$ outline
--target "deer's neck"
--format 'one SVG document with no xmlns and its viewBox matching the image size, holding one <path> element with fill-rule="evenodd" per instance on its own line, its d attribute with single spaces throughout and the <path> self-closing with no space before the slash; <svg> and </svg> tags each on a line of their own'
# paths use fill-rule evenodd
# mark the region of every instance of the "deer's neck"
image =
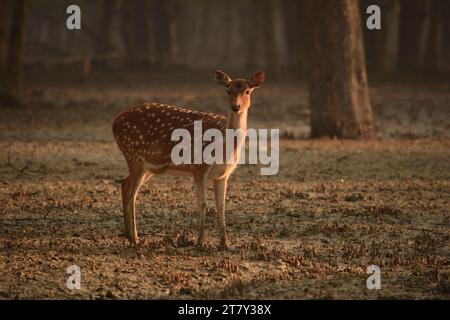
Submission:
<svg viewBox="0 0 450 320">
<path fill-rule="evenodd" d="M 247 111 L 238 114 L 230 110 L 227 119 L 227 123 L 226 128 L 235 130 L 240 129 L 242 135 L 240 139 L 235 138 L 233 142 L 233 155 L 234 163 L 237 163 L 239 161 L 242 148 L 245 143 L 245 136 L 247 132 Z M 229 141 L 226 142 L 229 143 Z"/>
<path fill-rule="evenodd" d="M 230 110 L 227 119 L 226 129 L 242 129 L 245 133 L 247 130 L 247 111 L 238 114 Z"/>
</svg>

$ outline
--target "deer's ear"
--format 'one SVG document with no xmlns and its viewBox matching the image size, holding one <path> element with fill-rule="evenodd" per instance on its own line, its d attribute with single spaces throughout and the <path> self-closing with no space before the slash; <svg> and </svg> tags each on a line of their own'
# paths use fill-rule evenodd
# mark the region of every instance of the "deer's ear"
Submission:
<svg viewBox="0 0 450 320">
<path fill-rule="evenodd" d="M 220 70 L 216 70 L 215 73 L 215 78 L 218 84 L 226 87 L 231 82 L 231 78 L 224 72 Z"/>
<path fill-rule="evenodd" d="M 264 81 L 265 79 L 265 75 L 263 71 L 258 71 L 251 77 L 249 83 L 252 88 L 256 88 L 260 86 Z"/>
</svg>

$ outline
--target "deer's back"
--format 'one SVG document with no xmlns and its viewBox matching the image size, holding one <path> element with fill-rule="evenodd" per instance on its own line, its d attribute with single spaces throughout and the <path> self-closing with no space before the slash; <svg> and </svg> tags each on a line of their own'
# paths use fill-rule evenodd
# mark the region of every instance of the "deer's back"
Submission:
<svg viewBox="0 0 450 320">
<path fill-rule="evenodd" d="M 128 162 L 138 161 L 143 158 L 147 162 L 156 165 L 164 165 L 171 164 L 171 152 L 173 148 L 180 141 L 171 141 L 172 132 L 177 129 L 185 129 L 190 133 L 192 144 L 194 140 L 194 121 L 202 120 L 202 126 L 203 132 L 208 129 L 215 128 L 224 132 L 226 124 L 226 118 L 219 115 L 165 105 L 157 103 L 149 104 L 148 103 L 120 112 L 115 118 L 113 124 L 113 133 L 120 149 L 123 153 Z"/>
</svg>

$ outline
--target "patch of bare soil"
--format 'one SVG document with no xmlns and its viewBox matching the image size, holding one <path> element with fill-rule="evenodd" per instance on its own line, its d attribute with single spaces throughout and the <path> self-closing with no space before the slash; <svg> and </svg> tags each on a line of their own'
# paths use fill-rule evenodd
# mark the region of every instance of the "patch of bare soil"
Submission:
<svg viewBox="0 0 450 320">
<path fill-rule="evenodd" d="M 449 89 L 436 89 L 433 94 L 413 88 L 391 89 L 377 87 L 372 93 L 380 136 L 388 139 L 367 142 L 323 140 L 282 140 L 280 154 L 280 172 L 275 176 L 261 176 L 257 165 L 241 165 L 230 179 L 227 200 L 227 220 L 230 250 L 218 251 L 218 224 L 209 187 L 209 208 L 206 219 L 206 248 L 195 248 L 197 228 L 197 209 L 191 179 L 182 177 L 154 177 L 142 188 L 138 198 L 138 228 L 142 244 L 135 248 L 129 246 L 122 234 L 123 223 L 119 187 L 120 180 L 126 176 L 126 164 L 112 139 L 110 125 L 113 115 L 124 106 L 143 100 L 155 100 L 217 112 L 223 108 L 221 89 L 204 84 L 152 86 L 150 91 L 123 85 L 117 87 L 58 85 L 47 86 L 42 94 L 39 83 L 29 86 L 30 106 L 19 109 L 0 109 L 0 299 L 48 298 L 103 299 L 158 298 L 273 298 L 277 299 L 340 298 L 427 298 L 450 299 L 450 184 Z M 256 127 L 280 128 L 297 136 L 306 136 L 308 119 L 305 91 L 273 84 L 257 92 L 250 116 Z M 373 263 L 381 268 L 382 290 L 368 290 L 366 268 Z M 81 290 L 68 290 L 66 268 L 73 263 L 81 268 Z"/>
</svg>

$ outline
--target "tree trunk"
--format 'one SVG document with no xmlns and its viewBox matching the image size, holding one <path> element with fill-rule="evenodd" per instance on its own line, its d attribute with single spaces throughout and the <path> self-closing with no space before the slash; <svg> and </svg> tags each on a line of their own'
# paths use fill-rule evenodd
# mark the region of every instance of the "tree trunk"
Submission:
<svg viewBox="0 0 450 320">
<path fill-rule="evenodd" d="M 281 7 L 283 16 L 284 32 L 287 50 L 288 66 L 293 69 L 303 71 L 305 67 L 305 56 L 304 43 L 303 24 L 302 22 L 304 18 L 303 16 L 304 0 L 281 0 Z"/>
<path fill-rule="evenodd" d="M 275 37 L 275 18 L 274 13 L 275 9 L 275 5 L 274 1 L 270 0 L 265 0 L 259 2 L 261 6 L 262 20 L 263 21 L 262 26 L 264 48 L 265 60 L 265 67 L 268 72 L 275 76 L 278 69 L 278 60 L 276 48 Z"/>
<path fill-rule="evenodd" d="M 308 60 L 309 107 L 311 112 L 311 137 L 315 138 L 324 136 L 342 138 L 373 138 L 374 134 L 372 110 L 369 99 L 360 14 L 358 6 L 358 0 L 347 0 L 333 1 L 332 5 L 328 0 L 306 0 L 305 9 L 306 44 Z"/>
<path fill-rule="evenodd" d="M 170 0 L 153 0 L 152 12 L 153 14 L 153 34 L 156 65 L 159 67 L 166 67 L 171 65 L 173 61 L 172 41 L 171 34 L 171 21 L 172 15 L 171 8 L 171 4 Z"/>
<path fill-rule="evenodd" d="M 416 70 L 420 68 L 421 62 L 421 41 L 425 15 L 425 12 L 427 1 L 421 0 L 400 0 L 399 38 L 398 61 L 399 70 Z"/>
<path fill-rule="evenodd" d="M 259 46 L 257 45 L 262 43 L 260 28 L 262 27 L 261 22 L 261 9 L 258 0 L 247 0 L 242 2 L 242 7 L 240 13 L 240 18 L 243 23 L 243 28 L 242 32 L 244 36 L 242 37 L 242 41 L 244 41 L 244 68 L 249 71 L 254 70 L 258 66 L 257 59 Z"/>
<path fill-rule="evenodd" d="M 224 11 L 223 30 L 224 28 L 223 43 L 221 53 L 221 57 L 220 61 L 222 61 L 225 66 L 229 65 L 232 58 L 233 53 L 231 49 L 232 41 L 232 11 L 233 7 L 237 5 L 236 1 L 229 0 L 223 3 L 224 7 Z"/>
<path fill-rule="evenodd" d="M 8 46 L 6 51 L 4 71 L 0 76 L 0 102 L 2 103 L 14 105 L 20 104 L 21 100 L 22 82 L 23 56 L 23 51 L 25 34 L 26 20 L 26 0 L 14 0 L 12 4 L 11 24 L 8 41 Z"/>
<path fill-rule="evenodd" d="M 4 73 L 6 54 L 7 47 L 9 27 L 10 5 L 10 0 L 0 0 L 0 9 L 1 7 L 0 14 L 0 75 Z"/>
<path fill-rule="evenodd" d="M 382 30 L 373 29 L 375 30 L 370 30 L 364 26 L 365 23 L 363 23 L 363 30 L 364 42 L 367 68 L 370 72 L 371 70 L 378 71 L 383 70 L 383 61 L 385 57 L 386 26 L 382 25 Z M 361 13 L 363 18 L 362 21 L 365 21 L 369 16 L 366 12 L 368 6 L 373 5 L 371 4 L 378 5 L 381 9 L 382 16 L 389 9 L 383 0 L 363 0 L 361 4 Z"/>
<path fill-rule="evenodd" d="M 96 38 L 95 49 L 95 53 L 100 56 L 104 56 L 111 48 L 111 27 L 114 16 L 114 12 L 117 0 L 102 0 L 101 5 L 101 16 L 99 24 L 98 32 Z"/>
<path fill-rule="evenodd" d="M 426 47 L 425 56 L 424 66 L 426 70 L 432 72 L 437 71 L 438 65 L 438 47 L 437 49 L 438 44 L 437 39 L 438 41 L 439 14 L 441 7 L 440 5 L 442 2 L 438 0 L 431 0 L 430 5 L 430 15 L 429 20 L 430 24 L 427 37 L 427 43 Z"/>
<path fill-rule="evenodd" d="M 121 0 L 121 33 L 124 47 L 125 51 L 125 57 L 126 63 L 130 66 L 136 66 L 137 62 L 134 37 L 132 28 L 133 16 L 133 8 L 132 4 L 133 4 L 131 0 Z"/>
<path fill-rule="evenodd" d="M 442 54 L 448 65 L 450 65 L 450 10 L 450 1 L 444 1 L 441 3 L 442 9 L 440 13 L 441 29 L 442 35 L 441 39 L 442 47 Z"/>
<path fill-rule="evenodd" d="M 128 65 L 133 68 L 144 67 L 148 66 L 150 58 L 149 41 L 150 41 L 149 26 L 148 10 L 150 6 L 148 0 L 122 0 L 122 36 L 124 43 Z"/>
<path fill-rule="evenodd" d="M 134 47 L 136 51 L 136 55 L 138 67 L 148 67 L 150 60 L 150 47 L 149 43 L 150 39 L 150 33 L 149 20 L 148 13 L 150 9 L 150 2 L 147 0 L 133 0 L 133 27 L 134 43 Z"/>
</svg>

